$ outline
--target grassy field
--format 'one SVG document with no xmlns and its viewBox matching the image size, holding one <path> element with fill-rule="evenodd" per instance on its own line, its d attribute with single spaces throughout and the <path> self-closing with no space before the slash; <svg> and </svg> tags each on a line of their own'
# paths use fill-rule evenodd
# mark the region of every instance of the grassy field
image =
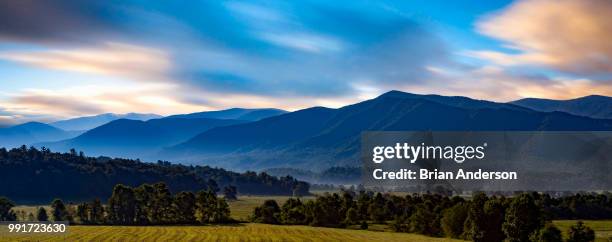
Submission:
<svg viewBox="0 0 612 242">
<path fill-rule="evenodd" d="M 246 221 L 253 211 L 255 207 L 259 206 L 263 204 L 265 200 L 271 199 L 276 200 L 280 207 L 290 197 L 286 196 L 240 196 L 237 201 L 230 201 L 229 204 L 232 218 L 242 221 Z M 310 199 L 314 199 L 316 197 L 303 197 L 301 201 L 305 201 Z"/>
<path fill-rule="evenodd" d="M 72 231 L 77 234 L 69 234 L 68 240 L 84 238 L 85 242 L 89 238 L 97 240 L 95 236 L 122 236 L 115 239 L 127 241 L 132 241 L 136 235 L 144 233 L 159 234 L 159 240 L 164 241 L 172 236 L 182 239 L 188 240 L 192 239 L 197 240 L 194 236 L 200 236 L 204 233 L 212 240 L 216 239 L 245 241 L 249 240 L 258 241 L 310 241 L 333 240 L 341 241 L 354 240 L 381 241 L 385 240 L 422 241 L 450 241 L 410 234 L 380 232 L 376 231 L 391 231 L 387 225 L 370 224 L 368 231 L 344 229 L 317 228 L 304 226 L 278 226 L 255 224 L 243 224 L 235 226 L 181 226 L 159 227 L 112 227 L 74 226 Z M 246 221 L 255 207 L 261 205 L 265 200 L 272 199 L 276 200 L 280 205 L 290 197 L 282 196 L 240 196 L 238 200 L 229 202 L 232 217 L 240 221 Z M 584 221 L 586 225 L 596 231 L 596 242 L 612 241 L 612 221 Z M 577 222 L 572 220 L 560 220 L 553 223 L 566 235 L 568 228 Z M 17 206 L 14 210 L 21 210 L 35 214 L 37 206 Z M 301 200 L 315 199 L 313 197 L 305 197 Z M 45 205 L 46 211 L 51 211 L 49 207 Z M 235 235 L 223 234 L 225 233 L 236 233 Z M 273 236 L 269 240 L 268 236 Z M 150 237 L 143 237 L 149 239 Z M 48 239 L 43 237 L 39 238 Z"/>
<path fill-rule="evenodd" d="M 289 226 L 254 224 L 241 224 L 233 226 L 229 225 L 221 226 L 154 226 L 150 227 L 132 226 L 71 226 L 67 235 L 52 236 L 38 235 L 27 238 L 23 237 L 8 237 L 0 238 L 0 241 L 410 241 L 414 242 L 429 241 L 458 241 L 444 238 L 435 238 L 412 234 L 341 229 L 301 226 Z"/>
<path fill-rule="evenodd" d="M 587 221 L 583 221 L 585 225 L 591 228 L 595 231 L 596 238 L 596 242 L 605 242 L 612 241 L 612 220 L 600 221 L 595 221 L 591 220 L 591 221 L 585 220 Z M 576 224 L 577 220 L 557 220 L 552 223 L 559 228 L 563 233 L 563 235 L 566 239 L 567 235 L 567 232 L 570 227 L 571 226 Z"/>
<path fill-rule="evenodd" d="M 238 200 L 229 202 L 230 209 L 232 218 L 242 221 L 246 221 L 251 214 L 254 208 L 263 204 L 265 200 L 271 199 L 275 200 L 281 205 L 291 197 L 285 196 L 240 196 Z M 31 213 L 35 215 L 37 210 L 39 206 L 17 206 L 12 209 L 18 211 L 24 211 L 26 214 Z M 47 205 L 43 205 L 49 214 L 51 212 L 51 208 Z M 314 197 L 304 197 L 300 199 L 304 200 L 314 199 Z"/>
</svg>

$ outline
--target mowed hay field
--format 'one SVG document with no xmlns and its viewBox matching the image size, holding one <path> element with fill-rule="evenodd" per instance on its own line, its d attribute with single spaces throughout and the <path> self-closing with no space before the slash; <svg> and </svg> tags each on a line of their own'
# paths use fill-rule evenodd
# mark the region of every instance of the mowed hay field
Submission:
<svg viewBox="0 0 612 242">
<path fill-rule="evenodd" d="M 230 207 L 231 217 L 237 220 L 242 221 L 247 221 L 249 216 L 251 215 L 255 207 L 262 205 L 264 201 L 269 199 L 276 200 L 280 207 L 288 199 L 292 197 L 288 196 L 239 196 L 237 201 L 229 201 L 228 203 Z M 17 206 L 12 209 L 15 211 L 23 211 L 27 214 L 29 213 L 36 214 L 38 207 L 44 207 L 50 216 L 51 209 L 49 205 L 45 204 L 46 205 L 36 206 L 29 205 L 23 206 Z M 309 200 L 311 199 L 315 199 L 314 195 L 300 198 L 303 201 Z"/>
<path fill-rule="evenodd" d="M 301 226 L 290 226 L 255 224 L 245 224 L 214 226 L 151 226 L 147 227 L 141 226 L 70 226 L 67 235 L 39 235 L 28 237 L 8 237 L 0 238 L 0 241 L 127 241 L 235 241 L 410 241 L 414 242 L 429 241 L 458 241 L 445 238 L 433 238 L 420 235 L 403 233 L 381 232 Z"/>
<path fill-rule="evenodd" d="M 596 238 L 595 242 L 605 242 L 612 241 L 612 220 L 583 220 L 584 224 L 589 227 L 595 231 Z M 576 224 L 578 220 L 556 220 L 552 222 L 556 226 L 562 231 L 564 238 L 567 238 L 567 233 L 570 227 Z"/>
<path fill-rule="evenodd" d="M 255 207 L 259 206 L 263 204 L 265 200 L 276 200 L 279 206 L 282 206 L 283 203 L 291 197 L 287 196 L 239 196 L 237 201 L 229 201 L 229 204 L 232 218 L 242 221 L 247 221 L 249 216 L 251 215 Z M 305 201 L 316 198 L 313 196 L 299 198 L 303 201 Z"/>
</svg>

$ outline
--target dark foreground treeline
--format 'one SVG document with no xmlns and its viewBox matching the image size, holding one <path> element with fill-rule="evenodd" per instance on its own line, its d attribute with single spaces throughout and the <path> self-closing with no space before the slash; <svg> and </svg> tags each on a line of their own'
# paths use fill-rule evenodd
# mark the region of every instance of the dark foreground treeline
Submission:
<svg viewBox="0 0 612 242">
<path fill-rule="evenodd" d="M 230 217 L 230 210 L 226 199 L 235 199 L 236 188 L 228 187 L 224 190 L 225 198 L 218 198 L 214 187 L 210 187 L 206 190 L 202 190 L 195 193 L 187 191 L 172 194 L 166 184 L 162 183 L 151 184 L 144 184 L 134 188 L 120 184 L 115 186 L 105 207 L 99 199 L 74 205 L 67 205 L 60 199 L 53 200 L 50 206 L 52 211 L 48 212 L 41 206 L 35 214 L 22 215 L 20 219 L 30 221 L 67 221 L 72 224 L 95 225 L 140 225 L 205 224 L 234 222 Z M 12 209 L 16 204 L 6 198 L 0 197 L 0 221 L 16 221 L 18 216 Z"/>
<path fill-rule="evenodd" d="M 304 202 L 299 199 L 290 199 L 280 206 L 273 200 L 269 200 L 254 210 L 251 218 L 253 222 L 273 224 L 289 224 L 331 227 L 346 227 L 359 224 L 364 230 L 368 226 L 368 222 L 390 225 L 395 231 L 417 233 L 432 236 L 444 236 L 479 241 L 561 241 L 561 232 L 549 222 L 553 219 L 612 219 L 612 194 L 586 195 L 579 194 L 561 198 L 556 198 L 536 193 L 524 193 L 514 197 L 489 197 L 482 193 L 477 194 L 468 200 L 458 197 L 450 197 L 433 194 L 398 196 L 388 194 L 359 192 L 359 194 L 345 192 L 341 194 L 326 194 L 315 199 Z M 569 231 L 574 241 L 591 241 L 595 238 L 593 231 L 582 224 L 578 224 Z"/>
<path fill-rule="evenodd" d="M 309 184 L 288 176 L 279 178 L 263 173 L 248 172 L 238 173 L 206 166 L 185 166 L 162 161 L 155 163 L 146 163 L 136 160 L 101 157 L 95 158 L 86 156 L 73 150 L 69 153 L 56 153 L 44 148 L 40 149 L 23 147 L 12 149 L 0 148 L 0 195 L 10 197 L 20 203 L 36 203 L 47 202 L 56 197 L 60 197 L 73 201 L 83 201 L 98 198 L 108 198 L 115 184 L 125 184 L 131 186 L 137 186 L 141 184 L 161 182 L 167 183 L 171 191 L 197 191 L 207 187 L 213 180 L 220 186 L 236 186 L 243 193 L 262 195 L 308 195 Z"/>
</svg>

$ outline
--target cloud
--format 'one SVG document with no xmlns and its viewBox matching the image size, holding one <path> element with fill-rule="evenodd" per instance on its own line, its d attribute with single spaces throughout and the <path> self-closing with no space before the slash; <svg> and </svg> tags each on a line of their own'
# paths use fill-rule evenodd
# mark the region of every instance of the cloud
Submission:
<svg viewBox="0 0 612 242">
<path fill-rule="evenodd" d="M 5 108 L 5 113 L 15 116 L 15 120 L 26 121 L 35 115 L 44 116 L 46 120 L 54 120 L 78 116 L 91 115 L 110 112 L 117 113 L 140 112 L 164 114 L 186 113 L 200 111 L 211 107 L 204 104 L 193 104 L 182 100 L 182 87 L 160 83 L 137 83 L 126 81 L 110 81 L 104 84 L 69 87 L 62 87 L 50 90 L 46 89 L 31 89 L 12 95 L 10 99 L 0 102 L 0 106 Z"/>
<path fill-rule="evenodd" d="M 358 1 L 344 5 L 330 4 L 318 1 L 286 2 L 202 1 L 186 5 L 176 1 L 107 1 L 99 2 L 85 1 L 55 0 L 38 4 L 32 1 L 10 1 L 1 3 L 0 22 L 5 23 L 0 29 L 0 43 L 36 43 L 35 50 L 14 50 L 0 54 L 0 58 L 37 67 L 117 76 L 127 79 L 156 81 L 160 79 L 191 89 L 209 92 L 214 91 L 244 95 L 296 97 L 335 97 L 353 95 L 360 91 L 353 88 L 357 82 L 378 83 L 382 86 L 391 87 L 398 83 L 424 81 L 423 65 L 446 61 L 446 50 L 443 42 L 423 24 L 368 1 Z"/>
<path fill-rule="evenodd" d="M 0 52 L 0 59 L 12 61 L 38 67 L 57 70 L 72 71 L 96 74 L 110 75 L 130 78 L 138 80 L 157 81 L 165 79 L 166 74 L 172 66 L 167 55 L 167 54 L 159 50 L 131 45 L 111 43 L 100 46 L 81 48 L 50 50 L 22 51 L 16 51 Z"/>
<path fill-rule="evenodd" d="M 109 4 L 108 5 L 87 1 L 58 0 L 44 1 L 22 0 L 24 1 L 4 1 L 0 2 L 0 33 L 0 41 L 7 41 L 39 43 L 51 43 L 62 44 L 94 41 L 95 39 L 111 32 L 113 28 L 105 16 L 108 13 L 113 10 L 114 6 Z"/>
<path fill-rule="evenodd" d="M 529 1 L 518 1 L 502 11 L 489 15 L 477 23 L 477 30 L 484 34 L 505 41 L 508 47 L 517 50 L 519 53 L 506 53 L 487 51 L 477 51 L 467 52 L 468 55 L 486 59 L 498 64 L 507 66 L 520 65 L 540 65 L 550 67 L 557 70 L 574 74 L 594 76 L 609 75 L 612 71 L 612 46 L 609 41 L 612 37 L 612 19 L 609 15 L 612 11 L 612 1 L 602 0 L 583 1 L 579 0 L 531 0 Z"/>
<path fill-rule="evenodd" d="M 523 98 L 530 97 L 557 99 L 571 99 L 595 94 L 612 96 L 612 82 L 606 82 L 596 81 L 584 78 L 576 78 L 562 77 L 552 78 L 542 75 L 537 75 L 521 73 L 514 73 L 496 66 L 489 65 L 485 65 L 475 68 L 470 67 L 458 68 L 449 68 L 432 66 L 427 69 L 433 74 L 425 85 L 407 85 L 402 87 L 402 89 L 425 94 L 455 95 L 472 97 L 503 102 L 511 101 Z"/>
</svg>

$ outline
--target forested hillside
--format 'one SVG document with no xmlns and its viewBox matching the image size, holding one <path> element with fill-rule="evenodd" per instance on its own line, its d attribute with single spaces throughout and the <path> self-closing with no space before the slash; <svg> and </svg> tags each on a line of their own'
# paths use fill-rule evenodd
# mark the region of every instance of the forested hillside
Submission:
<svg viewBox="0 0 612 242">
<path fill-rule="evenodd" d="M 19 203 L 31 203 L 48 202 L 57 196 L 70 201 L 89 200 L 95 198 L 107 199 L 115 184 L 124 184 L 130 186 L 136 186 L 145 183 L 165 182 L 172 191 L 194 191 L 204 189 L 210 186 L 221 189 L 226 186 L 232 185 L 237 187 L 238 193 L 245 194 L 278 195 L 308 194 L 309 183 L 302 182 L 288 176 L 279 178 L 263 173 L 248 172 L 240 173 L 204 166 L 188 166 L 172 164 L 168 162 L 146 163 L 136 160 L 101 157 L 95 158 L 86 156 L 73 150 L 69 153 L 56 153 L 44 148 L 40 150 L 23 146 L 19 148 L 9 150 L 0 148 L 0 192 L 0 196 L 7 196 Z"/>
</svg>

